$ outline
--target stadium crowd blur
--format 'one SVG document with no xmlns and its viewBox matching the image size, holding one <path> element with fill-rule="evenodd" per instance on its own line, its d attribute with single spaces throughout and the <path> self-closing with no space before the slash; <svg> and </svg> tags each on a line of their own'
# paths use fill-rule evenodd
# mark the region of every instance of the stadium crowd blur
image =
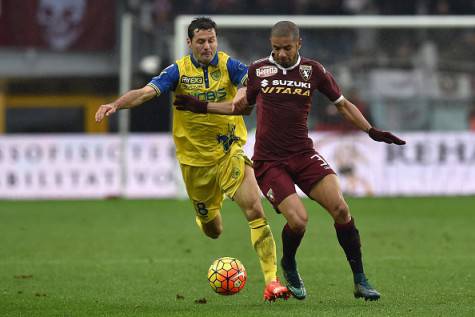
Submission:
<svg viewBox="0 0 475 317">
<path fill-rule="evenodd" d="M 475 34 L 474 28 L 434 29 L 336 29 L 306 29 L 302 31 L 303 43 L 302 54 L 320 61 L 335 74 L 347 97 L 354 101 L 373 122 L 388 129 L 397 130 L 458 130 L 475 129 L 475 101 L 473 93 L 475 86 Z M 112 50 L 116 60 L 119 44 L 119 13 L 128 10 L 135 15 L 134 66 L 133 88 L 145 84 L 154 74 L 145 72 L 140 62 L 146 55 L 157 55 L 159 64 L 155 74 L 174 61 L 173 51 L 174 39 L 174 20 L 177 15 L 216 15 L 220 14 L 279 15 L 475 15 L 475 0 L 318 0 L 180 0 L 129 0 L 117 3 L 116 28 L 109 38 L 116 38 Z M 84 75 L 61 78 L 54 77 L 48 83 L 23 79 L 2 81 L 7 93 L 29 92 L 36 93 L 60 91 L 72 94 L 83 92 L 95 94 L 112 95 L 117 94 L 118 83 L 117 73 L 112 76 L 99 76 L 93 80 Z M 221 28 L 219 32 L 220 48 L 247 63 L 268 54 L 268 29 L 248 31 Z M 140 107 L 132 111 L 131 131 L 169 131 L 169 96 L 162 96 L 149 103 L 160 105 L 155 107 Z M 310 122 L 312 128 L 323 130 L 336 130 L 347 131 L 352 129 L 324 98 L 317 98 L 318 107 L 314 107 Z M 7 124 L 6 132 L 34 132 L 35 128 L 17 129 Z M 118 125 L 113 119 L 109 131 L 116 131 Z M 4 5 L 4 14 L 8 15 L 8 5 Z M 26 0 L 34 4 L 43 0 Z M 66 127 L 56 129 L 68 133 Z M 37 54 L 35 50 L 30 50 L 30 54 Z M 0 31 L 0 53 L 2 48 Z M 7 3 L 14 0 L 0 0 Z M 12 110 L 9 115 L 15 117 Z"/>
</svg>

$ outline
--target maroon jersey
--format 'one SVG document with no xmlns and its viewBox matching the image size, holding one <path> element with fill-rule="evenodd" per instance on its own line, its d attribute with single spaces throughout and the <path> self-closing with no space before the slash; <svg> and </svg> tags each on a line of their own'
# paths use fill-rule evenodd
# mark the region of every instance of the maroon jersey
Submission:
<svg viewBox="0 0 475 317">
<path fill-rule="evenodd" d="M 299 57 L 295 65 L 288 68 L 284 68 L 276 63 L 271 56 L 257 61 L 249 67 L 248 74 L 247 97 L 249 104 L 256 104 L 257 120 L 256 142 L 255 143 L 253 160 L 279 160 L 284 159 L 294 154 L 313 150 L 313 143 L 308 134 L 307 120 L 310 110 L 313 93 L 317 90 L 324 94 L 330 101 L 337 102 L 342 96 L 341 91 L 332 75 L 319 63 L 313 60 Z"/>
</svg>

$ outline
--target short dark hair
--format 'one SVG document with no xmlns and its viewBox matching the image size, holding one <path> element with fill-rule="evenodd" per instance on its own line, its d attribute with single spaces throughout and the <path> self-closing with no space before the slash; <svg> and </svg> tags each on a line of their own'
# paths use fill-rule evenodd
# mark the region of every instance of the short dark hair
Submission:
<svg viewBox="0 0 475 317">
<path fill-rule="evenodd" d="M 293 38 L 294 39 L 299 39 L 300 37 L 299 30 L 298 26 L 294 23 L 290 21 L 278 21 L 272 28 L 271 33 L 271 37 L 285 37 L 289 36 Z"/>
<path fill-rule="evenodd" d="M 188 27 L 188 38 L 191 40 L 193 38 L 195 29 L 196 30 L 205 30 L 214 29 L 217 34 L 217 26 L 215 22 L 209 18 L 207 17 L 198 17 L 193 20 Z"/>
</svg>

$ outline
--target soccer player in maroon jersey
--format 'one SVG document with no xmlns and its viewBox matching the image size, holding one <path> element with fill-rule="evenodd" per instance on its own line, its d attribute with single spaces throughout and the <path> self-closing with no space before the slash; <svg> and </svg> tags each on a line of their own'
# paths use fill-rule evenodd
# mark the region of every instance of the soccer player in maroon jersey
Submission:
<svg viewBox="0 0 475 317">
<path fill-rule="evenodd" d="M 270 56 L 257 61 L 249 67 L 247 89 L 241 89 L 232 103 L 211 103 L 201 102 L 188 96 L 181 96 L 175 104 L 181 110 L 238 114 L 249 112 L 250 106 L 256 104 L 257 118 L 257 126 L 253 160 L 255 173 L 260 189 L 276 210 L 284 215 L 287 221 L 282 232 L 283 256 L 281 263 L 289 289 L 296 298 L 303 300 L 306 296 L 306 289 L 298 271 L 295 256 L 306 229 L 308 216 L 304 206 L 295 190 L 295 183 L 309 197 L 319 203 L 332 216 L 338 240 L 345 253 L 354 277 L 354 297 L 372 300 L 380 299 L 380 293 L 370 285 L 364 273 L 361 252 L 360 236 L 348 206 L 343 197 L 336 174 L 325 160 L 313 147 L 313 142 L 308 136 L 307 120 L 314 92 L 319 91 L 335 104 L 339 112 L 358 128 L 368 133 L 373 140 L 402 146 L 405 142 L 392 134 L 372 127 L 354 104 L 345 98 L 332 75 L 317 61 L 299 56 L 301 41 L 298 28 L 293 22 L 281 21 L 273 26 L 271 33 L 272 52 Z"/>
</svg>

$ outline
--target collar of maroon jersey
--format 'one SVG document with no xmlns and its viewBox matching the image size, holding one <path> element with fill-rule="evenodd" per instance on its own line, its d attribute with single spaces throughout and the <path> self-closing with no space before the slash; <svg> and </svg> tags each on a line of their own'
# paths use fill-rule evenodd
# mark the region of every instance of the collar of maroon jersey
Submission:
<svg viewBox="0 0 475 317">
<path fill-rule="evenodd" d="M 301 58 L 299 54 L 298 57 L 298 58 L 295 64 L 287 68 L 285 68 L 280 65 L 276 62 L 271 54 L 269 57 L 269 61 L 275 65 L 280 69 L 282 70 L 284 75 L 289 71 L 293 69 L 299 65 L 301 61 Z"/>
</svg>

